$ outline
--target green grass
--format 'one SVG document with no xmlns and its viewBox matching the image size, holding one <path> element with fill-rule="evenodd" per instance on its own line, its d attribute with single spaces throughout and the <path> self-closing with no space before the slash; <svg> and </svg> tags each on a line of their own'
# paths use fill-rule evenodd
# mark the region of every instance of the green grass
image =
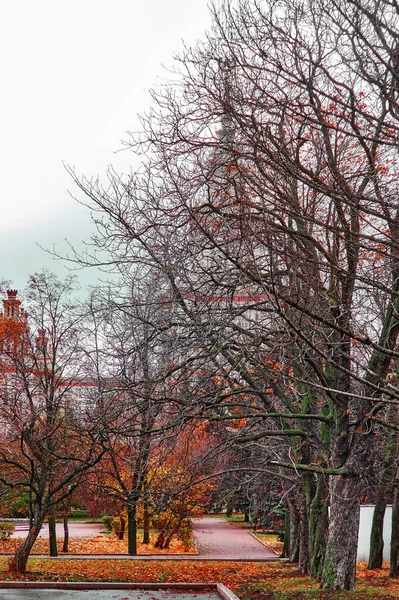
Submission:
<svg viewBox="0 0 399 600">
<path fill-rule="evenodd" d="M 211 518 L 222 518 L 229 522 L 240 522 L 245 523 L 244 518 L 244 513 L 234 513 L 230 516 L 229 517 L 224 513 L 221 513 L 217 514 L 207 514 L 206 517 Z"/>
</svg>

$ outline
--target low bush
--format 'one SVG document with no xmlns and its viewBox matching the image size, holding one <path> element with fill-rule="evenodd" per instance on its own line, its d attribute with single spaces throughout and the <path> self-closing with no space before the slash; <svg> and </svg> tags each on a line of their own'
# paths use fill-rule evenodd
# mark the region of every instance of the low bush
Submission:
<svg viewBox="0 0 399 600">
<path fill-rule="evenodd" d="M 192 543 L 192 531 L 191 527 L 185 527 L 180 529 L 178 533 L 178 537 L 184 545 L 184 549 L 187 551 L 191 549 Z"/>
<path fill-rule="evenodd" d="M 113 525 L 114 517 L 109 515 L 104 515 L 101 520 L 102 520 L 103 523 L 106 530 L 111 532 L 113 529 Z"/>
<path fill-rule="evenodd" d="M 15 529 L 15 524 L 11 522 L 0 522 L 0 539 L 7 539 L 11 536 Z"/>
</svg>

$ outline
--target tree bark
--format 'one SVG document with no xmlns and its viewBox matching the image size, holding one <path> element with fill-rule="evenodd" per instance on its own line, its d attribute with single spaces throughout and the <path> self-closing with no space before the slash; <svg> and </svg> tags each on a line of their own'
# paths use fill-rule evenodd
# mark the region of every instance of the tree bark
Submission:
<svg viewBox="0 0 399 600">
<path fill-rule="evenodd" d="M 399 485 L 397 485 L 395 489 L 393 504 L 392 509 L 392 519 L 391 540 L 390 563 L 390 577 L 399 577 Z"/>
<path fill-rule="evenodd" d="M 124 517 L 122 516 L 119 517 L 120 524 L 120 528 L 118 534 L 118 538 L 119 540 L 123 540 L 126 528 L 126 522 Z"/>
<path fill-rule="evenodd" d="M 283 550 L 281 556 L 281 558 L 290 556 L 290 512 L 288 508 L 288 506 L 285 511 L 285 515 L 284 536 L 284 541 Z"/>
<path fill-rule="evenodd" d="M 66 553 L 68 552 L 69 546 L 69 529 L 68 516 L 66 513 L 63 518 L 64 535 L 63 546 L 62 551 Z"/>
<path fill-rule="evenodd" d="M 289 508 L 290 531 L 289 548 L 289 558 L 291 562 L 299 562 L 299 523 L 300 521 L 298 511 L 295 505 L 291 500 L 286 500 Z"/>
<path fill-rule="evenodd" d="M 128 505 L 128 555 L 137 555 L 137 523 L 136 519 L 137 513 L 137 506 L 135 502 L 130 502 L 129 500 Z"/>
<path fill-rule="evenodd" d="M 309 535 L 308 524 L 305 506 L 303 506 L 300 512 L 299 535 L 299 566 L 302 573 L 309 573 Z"/>
<path fill-rule="evenodd" d="M 27 536 L 22 544 L 16 551 L 14 556 L 9 561 L 9 567 L 10 571 L 15 573 L 24 574 L 26 571 L 27 564 L 31 550 L 39 534 L 45 517 L 45 512 L 41 511 L 39 506 L 35 506 L 33 512 L 33 523 L 31 526 Z"/>
<path fill-rule="evenodd" d="M 326 548 L 328 531 L 328 490 L 325 476 L 319 476 L 317 480 L 315 493 L 313 497 L 310 501 L 307 508 L 309 536 L 309 570 L 311 575 L 318 579 L 321 577 Z"/>
<path fill-rule="evenodd" d="M 369 554 L 368 569 L 379 569 L 382 567 L 383 559 L 383 550 L 384 546 L 383 535 L 383 526 L 387 503 L 384 489 L 381 494 L 379 488 L 376 498 L 375 508 L 374 509 L 372 523 L 370 538 L 370 545 Z"/>
<path fill-rule="evenodd" d="M 343 477 L 339 476 L 332 478 L 330 485 L 330 519 L 326 551 L 321 580 L 322 588 L 328 590 L 355 590 L 356 566 L 360 512 L 359 479 L 357 475 Z"/>
<path fill-rule="evenodd" d="M 370 538 L 370 545 L 368 569 L 381 569 L 383 561 L 383 550 L 384 546 L 383 535 L 383 529 L 384 519 L 388 498 L 388 492 L 394 475 L 394 471 L 398 454 L 398 433 L 391 429 L 388 434 L 386 449 L 378 484 Z M 395 423 L 398 423 L 397 407 L 390 405 L 387 414 L 387 421 Z"/>
<path fill-rule="evenodd" d="M 143 536 L 143 544 L 149 544 L 150 542 L 150 517 L 148 507 L 148 500 L 149 499 L 145 498 L 144 503 L 144 508 L 143 529 L 144 529 Z"/>
<path fill-rule="evenodd" d="M 56 521 L 54 516 L 51 514 L 48 518 L 49 538 L 49 552 L 51 557 L 57 557 L 58 555 L 57 547 L 56 526 Z"/>
</svg>

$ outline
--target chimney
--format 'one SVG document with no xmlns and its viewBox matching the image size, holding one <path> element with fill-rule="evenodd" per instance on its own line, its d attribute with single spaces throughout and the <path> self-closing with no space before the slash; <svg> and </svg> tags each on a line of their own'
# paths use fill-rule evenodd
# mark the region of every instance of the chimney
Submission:
<svg viewBox="0 0 399 600">
<path fill-rule="evenodd" d="M 21 315 L 20 312 L 20 308 L 21 302 L 16 299 L 17 294 L 17 290 L 7 290 L 7 299 L 3 300 L 3 304 L 4 318 L 19 319 Z"/>
</svg>

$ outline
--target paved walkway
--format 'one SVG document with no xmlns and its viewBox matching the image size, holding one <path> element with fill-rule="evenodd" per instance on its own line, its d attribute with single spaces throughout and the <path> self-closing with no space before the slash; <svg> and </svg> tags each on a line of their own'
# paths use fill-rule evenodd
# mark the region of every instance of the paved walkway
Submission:
<svg viewBox="0 0 399 600">
<path fill-rule="evenodd" d="M 99 535 L 104 528 L 104 525 L 100 523 L 91 523 L 75 522 L 71 521 L 69 524 L 69 534 L 70 538 L 83 538 L 81 539 L 90 538 Z M 21 525 L 17 522 L 16 528 L 11 537 L 14 538 L 25 538 L 28 533 L 28 524 Z M 63 523 L 56 523 L 56 529 L 57 539 L 63 539 L 64 532 Z M 49 535 L 48 525 L 46 522 L 40 531 L 39 538 L 48 539 Z"/>
<path fill-rule="evenodd" d="M 213 558 L 255 560 L 265 560 L 276 559 L 276 555 L 246 530 L 233 526 L 222 518 L 218 518 L 204 517 L 205 518 L 192 519 L 194 542 L 200 558 Z"/>
<path fill-rule="evenodd" d="M 277 556 L 246 530 L 233 526 L 221 518 L 202 517 L 202 518 L 192 519 L 194 543 L 197 551 L 196 555 L 185 554 L 139 555 L 133 556 L 126 554 L 88 555 L 63 554 L 50 560 L 71 560 L 75 559 L 102 560 L 142 560 L 146 561 L 159 560 L 163 561 L 182 560 L 206 561 L 215 560 L 226 561 L 230 560 L 253 561 L 261 561 L 278 560 Z M 83 537 L 83 530 L 86 526 L 86 538 L 97 534 L 95 528 L 102 526 L 79 524 L 74 523 L 72 536 Z M 46 555 L 31 555 L 36 557 L 51 558 Z"/>
</svg>

